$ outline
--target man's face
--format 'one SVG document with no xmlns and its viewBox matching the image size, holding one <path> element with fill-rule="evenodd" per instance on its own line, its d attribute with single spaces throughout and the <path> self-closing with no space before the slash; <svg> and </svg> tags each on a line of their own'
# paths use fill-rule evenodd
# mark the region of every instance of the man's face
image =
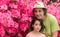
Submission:
<svg viewBox="0 0 60 37">
<path fill-rule="evenodd" d="M 37 19 L 42 19 L 44 15 L 44 12 L 42 8 L 37 8 L 34 10 L 34 14 Z"/>
</svg>

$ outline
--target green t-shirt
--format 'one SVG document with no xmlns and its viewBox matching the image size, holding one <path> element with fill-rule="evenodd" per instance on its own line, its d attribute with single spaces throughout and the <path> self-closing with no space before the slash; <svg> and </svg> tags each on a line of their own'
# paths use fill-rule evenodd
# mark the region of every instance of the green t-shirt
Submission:
<svg viewBox="0 0 60 37">
<path fill-rule="evenodd" d="M 46 18 L 43 22 L 45 26 L 45 28 L 44 32 L 46 33 L 46 37 L 51 37 L 52 33 L 59 30 L 59 28 L 58 23 L 56 19 L 53 15 L 49 14 L 48 15 L 47 13 Z"/>
</svg>

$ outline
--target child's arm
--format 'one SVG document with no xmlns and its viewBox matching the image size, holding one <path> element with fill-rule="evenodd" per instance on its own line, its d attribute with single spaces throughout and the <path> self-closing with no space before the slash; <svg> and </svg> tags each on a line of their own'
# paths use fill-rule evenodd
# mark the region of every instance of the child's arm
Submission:
<svg viewBox="0 0 60 37">
<path fill-rule="evenodd" d="M 29 37 L 27 34 L 26 37 Z"/>
</svg>

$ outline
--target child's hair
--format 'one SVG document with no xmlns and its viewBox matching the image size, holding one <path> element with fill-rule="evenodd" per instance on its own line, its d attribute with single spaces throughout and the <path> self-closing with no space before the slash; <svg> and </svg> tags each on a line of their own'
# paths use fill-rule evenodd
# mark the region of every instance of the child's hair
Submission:
<svg viewBox="0 0 60 37">
<path fill-rule="evenodd" d="M 43 31 L 45 27 L 43 23 L 42 19 L 33 19 L 30 24 L 29 27 L 29 32 L 33 30 L 32 24 L 33 26 L 35 22 L 35 21 L 39 21 L 41 26 L 41 28 L 39 32 L 42 32 Z"/>
</svg>

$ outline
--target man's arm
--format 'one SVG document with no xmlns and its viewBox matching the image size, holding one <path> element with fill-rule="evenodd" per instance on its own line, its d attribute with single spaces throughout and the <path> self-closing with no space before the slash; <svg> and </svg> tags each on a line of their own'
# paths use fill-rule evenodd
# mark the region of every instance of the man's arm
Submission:
<svg viewBox="0 0 60 37">
<path fill-rule="evenodd" d="M 52 33 L 52 37 L 58 37 L 58 31 Z"/>
<path fill-rule="evenodd" d="M 52 17 L 51 19 L 51 23 L 52 33 L 52 37 L 58 37 L 58 31 L 60 30 L 59 27 L 57 20 L 55 17 Z"/>
</svg>

